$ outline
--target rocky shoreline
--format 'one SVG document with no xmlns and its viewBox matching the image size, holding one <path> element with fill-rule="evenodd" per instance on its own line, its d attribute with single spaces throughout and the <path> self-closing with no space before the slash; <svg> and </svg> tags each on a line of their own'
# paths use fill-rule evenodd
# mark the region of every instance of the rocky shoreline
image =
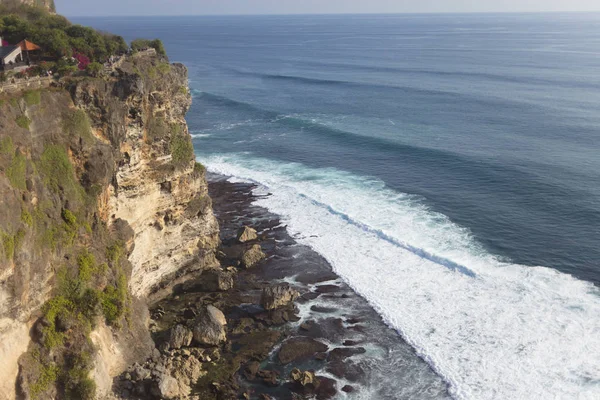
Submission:
<svg viewBox="0 0 600 400">
<path fill-rule="evenodd" d="M 230 183 L 223 176 L 209 176 L 209 190 L 220 226 L 222 245 L 218 255 L 222 268 L 205 271 L 194 279 L 174 287 L 172 295 L 150 306 L 151 318 L 150 328 L 158 349 L 145 364 L 135 364 L 115 380 L 114 391 L 118 398 L 136 399 L 149 398 L 183 399 L 284 399 L 356 397 L 368 388 L 379 398 L 409 398 L 417 393 L 422 398 L 443 398 L 446 388 L 443 382 L 416 384 L 420 373 L 430 372 L 426 363 L 389 363 L 404 351 L 408 360 L 416 359 L 411 348 L 381 322 L 380 317 L 333 272 L 327 261 L 310 249 L 295 243 L 278 217 L 254 205 L 253 184 Z M 373 382 L 393 372 L 397 388 L 382 387 L 373 391 Z M 402 381 L 411 382 L 411 389 L 405 392 Z"/>
</svg>

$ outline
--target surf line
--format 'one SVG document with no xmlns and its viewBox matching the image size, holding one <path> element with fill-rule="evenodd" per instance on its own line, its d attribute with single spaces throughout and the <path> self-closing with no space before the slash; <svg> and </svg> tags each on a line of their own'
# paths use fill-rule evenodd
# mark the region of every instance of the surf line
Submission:
<svg viewBox="0 0 600 400">
<path fill-rule="evenodd" d="M 435 255 L 425 250 L 400 241 L 378 229 L 375 229 L 361 222 L 355 220 L 347 214 L 339 211 L 327 204 L 320 202 L 301 193 L 298 193 L 299 197 L 306 199 L 317 206 L 325 209 L 332 214 L 338 216 L 348 223 L 366 232 L 370 233 L 391 244 L 413 253 L 419 257 L 430 261 L 446 268 L 462 274 L 471 278 L 476 278 L 477 274 L 467 267 L 446 258 Z"/>
</svg>

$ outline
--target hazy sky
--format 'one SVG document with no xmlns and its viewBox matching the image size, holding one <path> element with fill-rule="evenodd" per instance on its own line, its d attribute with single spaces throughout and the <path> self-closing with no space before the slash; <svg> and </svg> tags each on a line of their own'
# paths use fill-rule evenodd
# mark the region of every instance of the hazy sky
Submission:
<svg viewBox="0 0 600 400">
<path fill-rule="evenodd" d="M 111 0 L 93 1 L 71 0 L 55 0 L 59 13 L 70 16 L 115 15 L 185 15 L 222 14 L 267 14 L 360 13 L 410 13 L 433 12 L 516 12 L 539 11 L 600 11 L 600 0 Z"/>
</svg>

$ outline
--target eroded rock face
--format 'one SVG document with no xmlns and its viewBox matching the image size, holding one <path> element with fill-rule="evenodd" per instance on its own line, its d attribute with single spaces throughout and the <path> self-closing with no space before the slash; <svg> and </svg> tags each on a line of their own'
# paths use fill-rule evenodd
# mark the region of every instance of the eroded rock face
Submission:
<svg viewBox="0 0 600 400">
<path fill-rule="evenodd" d="M 254 266 L 267 257 L 259 244 L 255 244 L 247 250 L 244 253 L 241 259 L 242 266 L 246 268 L 250 268 Z"/>
<path fill-rule="evenodd" d="M 258 239 L 257 232 L 256 230 L 250 227 L 245 226 L 241 228 L 240 229 L 237 234 L 237 239 L 240 243 L 244 243 L 252 241 Z"/>
<path fill-rule="evenodd" d="M 299 292 L 293 289 L 287 284 L 281 284 L 279 285 L 274 285 L 263 289 L 262 294 L 261 301 L 261 305 L 267 310 L 273 310 L 291 304 L 295 299 L 299 297 Z"/>
<path fill-rule="evenodd" d="M 226 326 L 227 322 L 223 313 L 215 307 L 209 305 L 193 322 L 193 338 L 196 343 L 204 345 L 218 345 L 226 340 Z"/>
<path fill-rule="evenodd" d="M 0 226 L 11 234 L 23 231 L 19 250 L 9 256 L 0 248 L 0 399 L 14 398 L 19 359 L 28 348 L 30 332 L 42 306 L 52 295 L 56 280 L 55 273 L 65 262 L 65 246 L 36 246 L 36 229 L 32 229 L 32 211 L 43 203 L 45 218 L 57 226 L 63 223 L 62 211 L 69 208 L 58 191 L 54 193 L 44 186 L 40 171 L 33 168 L 47 146 L 63 148 L 73 169 L 73 179 L 85 189 L 95 206 L 89 228 L 95 232 L 95 226 L 107 227 L 106 243 L 101 243 L 82 227 L 77 233 L 85 247 L 98 254 L 105 254 L 108 245 L 117 241 L 123 244 L 124 271 L 129 278 L 129 292 L 136 301 L 161 295 L 189 273 L 219 266 L 214 254 L 219 243 L 219 226 L 213 214 L 203 169 L 196 165 L 184 116 L 192 101 L 187 88 L 187 71 L 183 65 L 168 65 L 157 57 L 139 57 L 124 62 L 112 76 L 105 79 L 77 79 L 41 93 L 42 104 L 24 107 L 24 100 L 14 106 L 5 106 L 0 113 L 0 140 L 11 135 L 14 157 L 24 156 L 27 167 L 27 181 L 15 188 L 4 174 L 0 174 L 0 197 L 4 203 L 0 210 Z M 96 363 L 92 376 L 97 378 L 99 394 L 110 389 L 111 378 L 140 357 L 134 343 L 139 337 L 137 348 L 149 351 L 149 333 L 138 328 L 146 325 L 147 313 L 132 312 L 134 328 L 124 328 L 124 333 L 97 331 L 91 335 L 104 361 Z M 75 111 L 84 111 L 91 125 L 90 141 L 70 141 L 64 129 L 64 116 Z M 24 112 L 31 121 L 28 135 L 14 128 L 16 117 Z M 29 210 L 28 220 L 22 219 L 21 210 Z M 159 65 L 162 72 L 152 79 L 151 69 L 156 74 Z M 175 148 L 188 150 L 177 153 Z"/>
</svg>

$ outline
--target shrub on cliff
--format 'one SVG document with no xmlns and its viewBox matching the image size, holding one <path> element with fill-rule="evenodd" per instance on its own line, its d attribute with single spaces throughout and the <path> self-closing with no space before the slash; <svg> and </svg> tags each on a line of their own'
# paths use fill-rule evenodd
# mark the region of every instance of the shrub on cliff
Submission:
<svg viewBox="0 0 600 400">
<path fill-rule="evenodd" d="M 46 55 L 57 58 L 69 57 L 74 53 L 82 54 L 92 61 L 104 61 L 113 54 L 124 54 L 128 49 L 127 44 L 122 37 L 106 33 L 99 32 L 91 28 L 78 25 L 73 25 L 65 18 L 61 16 L 50 14 L 34 7 L 23 5 L 9 8 L 0 6 L 0 34 L 10 43 L 16 44 L 24 39 L 30 40 L 40 46 Z"/>
<path fill-rule="evenodd" d="M 145 50 L 150 48 L 154 48 L 158 54 L 162 56 L 166 56 L 166 51 L 163 42 L 159 39 L 150 40 L 144 39 L 136 39 L 131 42 L 131 49 L 135 52 Z"/>
<path fill-rule="evenodd" d="M 172 155 L 172 163 L 177 167 L 181 167 L 186 166 L 189 162 L 193 160 L 194 154 L 193 146 L 189 137 L 181 135 L 173 135 L 171 140 L 170 147 Z"/>
<path fill-rule="evenodd" d="M 89 64 L 88 64 L 86 68 L 86 70 L 87 74 L 93 77 L 99 77 L 103 69 L 103 65 L 97 62 L 93 62 Z"/>
</svg>

